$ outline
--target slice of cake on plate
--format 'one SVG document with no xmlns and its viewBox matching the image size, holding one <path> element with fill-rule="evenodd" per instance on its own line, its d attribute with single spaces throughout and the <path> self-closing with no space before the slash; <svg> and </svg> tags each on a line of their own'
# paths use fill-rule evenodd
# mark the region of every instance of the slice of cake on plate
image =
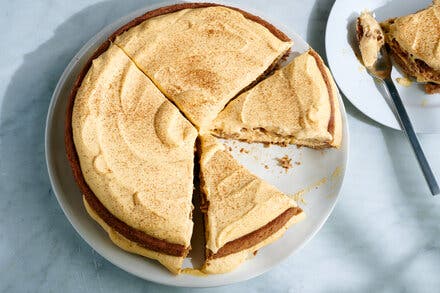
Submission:
<svg viewBox="0 0 440 293">
<path fill-rule="evenodd" d="M 426 83 L 425 90 L 428 93 L 435 93 L 440 92 L 440 1 L 435 1 L 432 5 L 425 9 L 409 15 L 390 19 L 380 23 L 385 33 L 386 41 L 390 48 L 394 60 L 408 76 L 414 77 L 417 81 Z"/>
<path fill-rule="evenodd" d="M 83 194 L 84 203 L 88 212 L 107 232 L 114 243 L 125 250 L 157 260 L 174 273 L 179 273 L 182 263 L 190 248 L 190 241 L 193 229 L 192 208 L 194 150 L 197 131 L 134 64 L 119 47 L 112 45 L 93 61 L 86 75 L 80 78 L 70 98 L 69 110 L 67 115 L 66 142 L 67 152 L 77 182 Z"/>
<path fill-rule="evenodd" d="M 286 66 L 278 70 L 272 75 L 230 102 L 214 121 L 211 127 L 211 132 L 217 136 L 242 140 L 249 142 L 258 142 L 280 144 L 296 144 L 314 148 L 339 147 L 341 143 L 342 122 L 339 107 L 337 88 L 329 71 L 318 54 L 311 49 L 295 58 Z"/>
<path fill-rule="evenodd" d="M 254 175 L 236 161 L 221 143 L 217 142 L 215 138 L 209 135 L 205 135 L 200 138 L 200 172 L 201 188 L 203 195 L 202 211 L 205 215 L 206 261 L 202 269 L 204 273 L 223 273 L 228 272 L 236 268 L 259 249 L 280 238 L 290 226 L 304 218 L 304 213 L 297 205 L 293 198 L 287 196 L 273 186 Z"/>
<path fill-rule="evenodd" d="M 173 101 L 193 124 L 202 130 L 211 122 L 230 100 L 245 88 L 257 80 L 277 64 L 278 60 L 288 52 L 292 44 L 289 38 L 267 22 L 246 12 L 213 4 L 188 3 L 167 7 L 161 15 L 146 20 L 117 36 L 114 41 L 158 87 L 169 99 Z"/>
</svg>

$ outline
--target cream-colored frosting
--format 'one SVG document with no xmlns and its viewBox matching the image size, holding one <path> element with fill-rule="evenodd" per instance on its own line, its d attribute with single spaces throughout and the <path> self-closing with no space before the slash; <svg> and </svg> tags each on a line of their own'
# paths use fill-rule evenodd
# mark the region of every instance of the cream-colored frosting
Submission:
<svg viewBox="0 0 440 293">
<path fill-rule="evenodd" d="M 212 126 L 212 132 L 216 135 L 228 138 L 235 138 L 253 142 L 284 143 L 294 143 L 314 147 L 318 147 L 330 145 L 339 146 L 340 142 L 340 133 L 341 123 L 336 90 L 330 74 L 326 71 L 331 84 L 334 98 L 336 138 L 328 131 L 328 126 L 331 115 L 331 106 L 328 88 L 321 72 L 314 57 L 307 52 L 295 58 L 285 67 L 277 71 L 271 76 L 231 101 L 215 120 Z"/>
<path fill-rule="evenodd" d="M 204 129 L 217 115 L 224 108 L 225 104 L 243 89 L 254 81 L 292 46 L 292 42 L 282 42 L 263 26 L 244 17 L 240 12 L 220 6 L 215 6 L 206 8 L 186 9 L 149 19 L 118 36 L 115 41 L 139 67 L 142 71 L 146 73 L 165 95 L 171 99 L 199 129 Z"/>
<path fill-rule="evenodd" d="M 206 247 L 214 253 L 227 243 L 250 233 L 264 226 L 290 208 L 297 206 L 295 201 L 281 192 L 271 185 L 252 174 L 235 160 L 216 139 L 209 135 L 203 135 L 201 139 L 201 149 L 200 168 L 202 179 L 202 189 L 208 203 L 205 234 L 206 240 Z"/>
<path fill-rule="evenodd" d="M 379 52 L 385 41 L 383 32 L 380 25 L 371 13 L 367 11 L 363 11 L 358 19 L 358 25 L 362 27 L 362 35 L 358 36 L 359 38 L 359 46 L 363 62 L 365 67 L 369 67 L 373 66 L 377 59 Z"/>
<path fill-rule="evenodd" d="M 174 274 L 178 274 L 181 273 L 181 268 L 185 257 L 180 257 L 168 255 L 147 249 L 141 246 L 137 243 L 130 240 L 126 238 L 107 225 L 105 221 L 99 217 L 95 211 L 90 207 L 86 199 L 84 197 L 83 200 L 86 210 L 89 214 L 108 234 L 113 243 L 122 249 L 128 252 L 144 256 L 158 261 Z"/>
<path fill-rule="evenodd" d="M 394 19 L 394 23 L 382 23 L 389 30 L 388 37 L 397 41 L 402 49 L 411 54 L 413 59 L 419 59 L 423 61 L 428 65 L 435 70 L 440 70 L 440 2 L 434 2 L 431 6 L 416 13 Z"/>
<path fill-rule="evenodd" d="M 130 226 L 165 241 L 189 246 L 193 225 L 191 218 L 192 208 L 194 143 L 197 135 L 196 130 L 117 46 L 111 45 L 107 51 L 94 60 L 78 91 L 75 101 L 72 118 L 73 136 L 83 175 L 87 183 L 98 199 L 113 215 Z"/>
<path fill-rule="evenodd" d="M 254 252 L 267 245 L 274 242 L 282 236 L 291 225 L 297 223 L 305 218 L 305 214 L 306 213 L 302 212 L 294 216 L 280 229 L 270 236 L 263 241 L 249 248 L 233 254 L 228 255 L 224 257 L 216 258 L 207 260 L 204 264 L 201 271 L 206 274 L 217 274 L 226 273 L 231 271 L 235 269 L 242 263 L 248 259 L 254 256 Z"/>
</svg>

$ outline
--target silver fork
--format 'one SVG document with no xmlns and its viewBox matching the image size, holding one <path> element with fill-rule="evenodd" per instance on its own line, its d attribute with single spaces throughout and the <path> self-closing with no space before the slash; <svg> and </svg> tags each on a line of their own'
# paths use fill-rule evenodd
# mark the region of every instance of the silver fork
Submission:
<svg viewBox="0 0 440 293">
<path fill-rule="evenodd" d="M 378 59 L 373 66 L 366 68 L 371 75 L 384 83 L 397 111 L 400 123 L 405 132 L 415 154 L 426 181 L 433 196 L 440 193 L 439 186 L 428 162 L 418 139 L 406 110 L 403 104 L 400 96 L 392 80 L 391 75 L 392 66 L 391 61 L 385 46 L 382 47 L 378 55 Z"/>
</svg>

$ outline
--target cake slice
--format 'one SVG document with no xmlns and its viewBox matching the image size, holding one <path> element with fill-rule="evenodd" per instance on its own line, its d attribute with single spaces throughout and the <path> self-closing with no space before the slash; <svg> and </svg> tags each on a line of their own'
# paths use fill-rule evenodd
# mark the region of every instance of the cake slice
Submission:
<svg viewBox="0 0 440 293">
<path fill-rule="evenodd" d="M 202 211 L 205 215 L 206 261 L 201 271 L 211 274 L 228 272 L 236 268 L 259 249 L 280 238 L 291 225 L 303 219 L 304 214 L 293 199 L 287 196 L 271 185 L 251 173 L 237 162 L 225 149 L 224 145 L 218 142 L 211 135 L 203 135 L 200 140 L 200 177 L 203 196 L 202 205 Z"/>
<path fill-rule="evenodd" d="M 133 63 L 119 47 L 111 44 L 108 49 L 93 61 L 84 77 L 80 77 L 71 96 L 67 117 L 66 140 L 67 153 L 73 169 L 76 180 L 84 196 L 84 203 L 87 211 L 107 232 L 114 243 L 123 249 L 157 260 L 174 273 L 179 273 L 183 260 L 189 251 L 193 225 L 191 217 L 192 209 L 194 150 L 197 131 L 181 114 L 178 110 Z"/>
<path fill-rule="evenodd" d="M 278 144 L 296 144 L 314 148 L 339 147 L 341 143 L 341 118 L 339 107 L 337 89 L 329 71 L 317 53 L 311 49 L 295 58 L 289 64 L 230 102 L 214 121 L 211 127 L 211 132 L 215 135 L 220 137 L 237 139 L 249 142 L 258 142 Z"/>
<path fill-rule="evenodd" d="M 186 116 L 195 125 L 202 130 L 211 122 L 224 107 L 227 102 L 277 64 L 278 60 L 287 53 L 292 44 L 288 37 L 261 19 L 239 10 L 208 3 L 187 3 L 161 8 L 163 14 L 148 19 L 117 36 L 114 42 L 127 53 L 137 65 Z"/>
<path fill-rule="evenodd" d="M 427 82 L 425 89 L 427 93 L 439 92 L 440 86 L 440 1 L 435 1 L 432 5 L 425 9 L 406 16 L 389 19 L 381 23 L 386 38 L 386 42 L 390 48 L 391 54 L 396 62 L 408 76 L 414 77 L 419 82 Z"/>
</svg>

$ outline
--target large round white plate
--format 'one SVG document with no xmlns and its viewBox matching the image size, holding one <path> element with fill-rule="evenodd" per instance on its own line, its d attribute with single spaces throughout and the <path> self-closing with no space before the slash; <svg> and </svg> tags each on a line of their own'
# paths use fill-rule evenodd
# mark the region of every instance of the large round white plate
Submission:
<svg viewBox="0 0 440 293">
<path fill-rule="evenodd" d="M 292 194 L 304 189 L 303 197 L 308 204 L 301 204 L 307 214 L 307 219 L 293 227 L 277 242 L 261 250 L 257 256 L 248 261 L 235 271 L 227 274 L 202 277 L 187 275 L 174 276 L 156 262 L 142 257 L 125 252 L 114 245 L 103 230 L 90 218 L 83 207 L 81 194 L 74 181 L 64 148 L 64 124 L 66 104 L 69 93 L 79 71 L 92 53 L 107 36 L 116 29 L 136 16 L 140 15 L 153 8 L 149 7 L 126 16 L 105 28 L 86 44 L 72 60 L 61 77 L 53 95 L 47 118 L 46 135 L 46 157 L 49 174 L 54 192 L 65 214 L 82 238 L 99 253 L 111 262 L 124 270 L 147 280 L 169 285 L 195 287 L 217 286 L 242 281 L 260 275 L 291 255 L 311 239 L 324 223 L 331 212 L 337 200 L 344 176 L 348 157 L 348 132 L 344 107 L 340 98 L 343 123 L 343 144 L 339 150 L 327 150 L 319 151 L 293 146 L 283 148 L 274 146 L 267 148 L 256 144 L 252 145 L 229 141 L 235 157 L 253 172 L 279 187 L 282 191 Z M 291 30 L 273 21 L 273 23 L 285 31 L 295 42 L 293 53 L 305 51 L 308 47 L 307 43 Z M 287 172 L 276 164 L 275 158 L 279 158 L 287 154 L 292 158 L 293 168 Z M 270 17 L 254 11 L 244 3 L 241 7 L 272 22 Z M 201 243 L 193 243 L 192 246 L 199 251 L 203 249 Z M 183 267 L 192 267 L 191 259 L 187 259 Z M 239 152 L 242 147 L 250 152 Z M 194 259 L 194 263 L 200 264 L 200 260 Z"/>
<path fill-rule="evenodd" d="M 402 129 L 389 105 L 381 85 L 375 82 L 357 59 L 351 46 L 355 39 L 354 33 L 356 17 L 364 10 L 374 11 L 378 20 L 382 21 L 392 17 L 400 16 L 415 12 L 428 6 L 432 0 L 377 0 L 365 1 L 337 0 L 332 9 L 328 21 L 326 31 L 326 54 L 332 72 L 338 85 L 347 98 L 361 111 L 372 119 L 391 128 Z M 418 133 L 440 133 L 440 94 L 430 95 L 425 94 L 421 85 L 414 83 L 408 88 L 395 82 L 415 128 Z M 403 75 L 394 67 L 392 74 L 394 80 Z"/>
</svg>

